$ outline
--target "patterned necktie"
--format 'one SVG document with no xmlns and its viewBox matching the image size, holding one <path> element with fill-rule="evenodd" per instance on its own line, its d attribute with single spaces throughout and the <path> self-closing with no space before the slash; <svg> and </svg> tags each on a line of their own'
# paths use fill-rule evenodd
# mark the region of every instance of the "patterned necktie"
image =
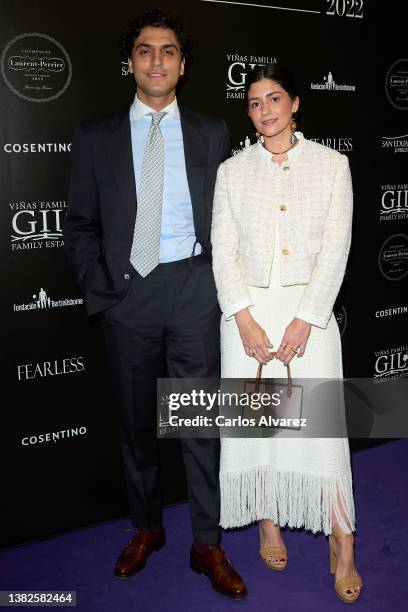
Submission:
<svg viewBox="0 0 408 612">
<path fill-rule="evenodd" d="M 161 221 L 162 217 L 163 184 L 164 170 L 164 143 L 162 134 L 159 125 L 166 112 L 151 112 L 152 120 L 144 152 L 139 192 L 137 199 L 137 212 L 130 258 L 131 263 L 135 269 L 142 277 L 146 277 L 159 263 Z"/>
</svg>

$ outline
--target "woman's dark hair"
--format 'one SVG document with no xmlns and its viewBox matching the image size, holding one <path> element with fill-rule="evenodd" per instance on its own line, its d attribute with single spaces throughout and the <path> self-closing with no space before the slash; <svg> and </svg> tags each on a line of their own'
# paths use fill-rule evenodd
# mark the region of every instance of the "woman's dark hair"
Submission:
<svg viewBox="0 0 408 612">
<path fill-rule="evenodd" d="M 278 64 L 268 64 L 260 66 L 256 66 L 252 71 L 247 74 L 245 89 L 245 96 L 247 100 L 250 86 L 254 83 L 262 80 L 263 79 L 269 79 L 278 83 L 289 95 L 293 101 L 298 95 L 298 91 L 293 76 L 287 68 Z"/>
<path fill-rule="evenodd" d="M 126 61 L 131 56 L 135 41 L 143 28 L 148 27 L 166 28 L 172 30 L 175 34 L 180 46 L 182 58 L 184 58 L 187 64 L 191 62 L 191 58 L 192 48 L 190 36 L 182 23 L 179 19 L 172 15 L 167 14 L 160 10 L 152 9 L 148 9 L 127 25 L 121 36 L 120 43 L 121 51 L 123 60 Z"/>
</svg>

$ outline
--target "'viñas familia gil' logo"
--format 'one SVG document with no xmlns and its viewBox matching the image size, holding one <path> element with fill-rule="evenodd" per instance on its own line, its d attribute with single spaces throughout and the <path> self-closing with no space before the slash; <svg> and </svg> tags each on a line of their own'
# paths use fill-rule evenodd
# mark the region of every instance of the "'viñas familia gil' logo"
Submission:
<svg viewBox="0 0 408 612">
<path fill-rule="evenodd" d="M 244 99 L 245 95 L 244 91 L 247 74 L 257 66 L 264 65 L 269 63 L 276 64 L 277 62 L 277 58 L 273 57 L 249 55 L 245 55 L 234 53 L 235 54 L 226 53 L 227 67 L 227 72 L 226 95 L 227 99 Z"/>
<path fill-rule="evenodd" d="M 399 346 L 377 351 L 375 355 L 376 358 L 374 376 L 375 382 L 383 382 L 387 380 L 405 377 L 408 377 L 408 346 Z"/>
<path fill-rule="evenodd" d="M 33 249 L 63 247 L 63 241 L 62 226 L 67 205 L 65 201 L 59 201 L 23 202 L 12 202 L 9 204 L 12 215 L 11 220 L 11 247 L 12 251 L 25 251 Z"/>
<path fill-rule="evenodd" d="M 381 197 L 380 220 L 385 221 L 403 220 L 408 219 L 408 184 L 388 184 L 380 186 L 382 192 Z"/>
</svg>

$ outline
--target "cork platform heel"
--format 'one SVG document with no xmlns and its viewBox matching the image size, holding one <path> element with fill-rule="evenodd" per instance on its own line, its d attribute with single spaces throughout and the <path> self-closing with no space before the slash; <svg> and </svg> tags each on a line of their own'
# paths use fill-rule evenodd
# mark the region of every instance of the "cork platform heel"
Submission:
<svg viewBox="0 0 408 612">
<path fill-rule="evenodd" d="M 360 576 L 346 576 L 336 581 L 334 586 L 337 597 L 345 603 L 354 603 L 360 595 L 363 584 Z M 330 563 L 330 572 L 334 575 L 337 569 L 338 561 L 333 549 L 332 543 L 336 540 L 335 535 L 331 534 L 329 537 Z M 358 586 L 360 588 L 356 594 L 351 590 Z"/>
<path fill-rule="evenodd" d="M 264 564 L 270 569 L 277 571 L 282 571 L 287 567 L 288 556 L 287 549 L 283 547 L 264 546 L 266 547 L 260 547 L 259 554 Z M 279 557 L 281 561 L 280 563 L 276 563 L 276 562 L 268 559 L 268 557 Z"/>
</svg>

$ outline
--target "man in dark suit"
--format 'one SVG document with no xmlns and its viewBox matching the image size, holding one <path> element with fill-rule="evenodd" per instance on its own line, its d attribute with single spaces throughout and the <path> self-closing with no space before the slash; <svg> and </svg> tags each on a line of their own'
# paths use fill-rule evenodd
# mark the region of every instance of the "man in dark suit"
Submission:
<svg viewBox="0 0 408 612">
<path fill-rule="evenodd" d="M 122 47 L 136 84 L 136 96 L 130 108 L 99 121 L 85 124 L 78 128 L 74 141 L 68 212 L 64 229 L 65 244 L 75 277 L 85 296 L 88 316 L 98 314 L 102 320 L 119 408 L 121 442 L 132 522 L 137 532 L 120 554 L 115 567 L 116 576 L 126 578 L 142 569 L 150 553 L 165 544 L 159 483 L 156 429 L 156 380 L 167 372 L 171 377 L 216 378 L 220 373 L 219 309 L 211 265 L 211 246 L 209 240 L 214 187 L 218 165 L 228 157 L 229 135 L 225 124 L 177 105 L 176 88 L 189 56 L 189 40 L 181 22 L 158 11 L 149 10 L 129 24 L 122 38 Z M 219 546 L 219 440 L 202 438 L 182 440 L 193 534 L 190 561 L 191 569 L 208 576 L 214 588 L 223 594 L 239 600 L 247 595 L 246 586 Z"/>
</svg>

